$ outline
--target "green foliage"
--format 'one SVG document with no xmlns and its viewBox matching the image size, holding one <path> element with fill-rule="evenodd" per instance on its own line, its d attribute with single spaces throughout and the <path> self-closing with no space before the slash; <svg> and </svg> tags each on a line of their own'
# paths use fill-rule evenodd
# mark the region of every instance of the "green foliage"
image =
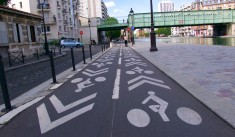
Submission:
<svg viewBox="0 0 235 137">
<path fill-rule="evenodd" d="M 121 31 L 119 30 L 113 30 L 111 31 L 106 31 L 106 37 L 107 37 L 111 40 L 115 38 L 116 38 L 120 37 L 121 33 Z M 116 18 L 110 17 L 106 19 L 104 23 L 104 25 L 118 24 L 118 20 Z"/>
<path fill-rule="evenodd" d="M 59 48 L 60 42 L 59 44 L 59 39 L 52 39 L 48 41 L 48 44 L 51 46 L 58 46 Z"/>
<path fill-rule="evenodd" d="M 171 35 L 171 28 L 167 27 L 169 28 L 159 28 L 156 32 L 155 30 L 156 34 L 160 35 L 161 34 L 165 34 L 165 36 L 167 36 Z"/>
<path fill-rule="evenodd" d="M 144 35 L 145 37 L 149 37 L 150 33 L 145 33 Z"/>
<path fill-rule="evenodd" d="M 0 5 L 7 6 L 7 4 L 12 0 L 0 0 Z"/>
</svg>

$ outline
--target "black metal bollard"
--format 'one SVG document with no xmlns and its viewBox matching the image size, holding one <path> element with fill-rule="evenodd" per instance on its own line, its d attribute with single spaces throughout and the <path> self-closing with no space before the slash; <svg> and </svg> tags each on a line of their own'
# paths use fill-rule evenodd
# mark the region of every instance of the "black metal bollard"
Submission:
<svg viewBox="0 0 235 137">
<path fill-rule="evenodd" d="M 49 53 L 50 60 L 51 68 L 52 75 L 53 83 L 57 83 L 56 79 L 55 70 L 54 64 L 53 53 L 51 50 Z"/>
<path fill-rule="evenodd" d="M 85 65 L 86 63 L 85 54 L 84 47 L 83 45 L 82 47 L 83 59 Z"/>
<path fill-rule="evenodd" d="M 23 53 L 23 50 L 22 52 L 22 59 L 23 65 L 25 63 L 24 59 L 25 57 Z"/>
<path fill-rule="evenodd" d="M 12 66 L 11 57 L 9 52 L 8 53 L 9 64 L 11 68 Z"/>
<path fill-rule="evenodd" d="M 36 55 L 38 61 L 39 59 L 39 55 L 38 50 L 36 50 Z"/>
<path fill-rule="evenodd" d="M 5 105 L 5 107 L 7 111 L 12 109 L 10 100 L 8 90 L 6 79 L 5 74 L 4 68 L 2 60 L 2 56 L 0 54 L 0 80 L 2 91 L 4 101 Z"/>
<path fill-rule="evenodd" d="M 74 55 L 73 48 L 69 48 L 71 49 L 71 55 L 72 61 L 73 71 L 77 70 L 75 68 Z"/>
<path fill-rule="evenodd" d="M 101 49 L 103 53 L 103 45 L 102 47 L 103 44 L 101 42 Z"/>
<path fill-rule="evenodd" d="M 92 55 L 91 44 L 89 45 L 90 55 L 90 59 L 92 59 Z"/>
</svg>

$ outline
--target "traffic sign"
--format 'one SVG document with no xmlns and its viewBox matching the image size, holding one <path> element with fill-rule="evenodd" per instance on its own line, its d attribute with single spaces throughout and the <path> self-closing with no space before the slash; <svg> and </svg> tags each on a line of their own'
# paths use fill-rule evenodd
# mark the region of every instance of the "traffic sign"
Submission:
<svg viewBox="0 0 235 137">
<path fill-rule="evenodd" d="M 127 31 L 130 31 L 130 28 L 128 26 Z"/>
<path fill-rule="evenodd" d="M 80 31 L 80 35 L 83 35 L 83 31 Z"/>
<path fill-rule="evenodd" d="M 135 28 L 134 27 L 133 25 L 131 28 L 133 32 Z"/>
</svg>

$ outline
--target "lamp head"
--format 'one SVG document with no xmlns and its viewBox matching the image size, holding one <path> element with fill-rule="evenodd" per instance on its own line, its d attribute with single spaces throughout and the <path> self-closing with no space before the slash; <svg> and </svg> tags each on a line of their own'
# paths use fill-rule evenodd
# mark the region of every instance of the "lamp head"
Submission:
<svg viewBox="0 0 235 137">
<path fill-rule="evenodd" d="M 134 13 L 133 9 L 131 7 L 130 13 L 129 11 L 129 15 L 133 15 Z"/>
</svg>

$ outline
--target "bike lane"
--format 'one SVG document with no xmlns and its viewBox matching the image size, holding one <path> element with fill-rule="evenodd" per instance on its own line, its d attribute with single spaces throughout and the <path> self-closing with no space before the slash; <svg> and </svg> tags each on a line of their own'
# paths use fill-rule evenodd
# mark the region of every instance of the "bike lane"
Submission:
<svg viewBox="0 0 235 137">
<path fill-rule="evenodd" d="M 104 133 L 109 135 L 111 134 L 106 132 L 110 130 L 110 119 L 112 118 L 113 106 L 113 102 L 112 97 L 115 78 L 119 56 L 120 47 L 114 47 L 88 65 L 88 66 L 79 72 L 74 76 L 70 78 L 62 85 L 42 100 L 21 113 L 0 129 L 0 136 L 5 137 L 50 137 L 54 136 L 59 137 L 91 137 L 100 136 Z"/>
<path fill-rule="evenodd" d="M 117 68 L 121 70 L 120 81 L 120 86 L 119 97 L 114 99 L 115 104 L 112 122 L 111 137 L 153 137 L 157 136 L 164 137 L 223 137 L 235 137 L 235 130 L 221 119 L 214 113 L 193 97 L 184 89 L 179 85 L 141 56 L 130 48 L 124 47 L 120 56 L 122 62 Z"/>
</svg>

